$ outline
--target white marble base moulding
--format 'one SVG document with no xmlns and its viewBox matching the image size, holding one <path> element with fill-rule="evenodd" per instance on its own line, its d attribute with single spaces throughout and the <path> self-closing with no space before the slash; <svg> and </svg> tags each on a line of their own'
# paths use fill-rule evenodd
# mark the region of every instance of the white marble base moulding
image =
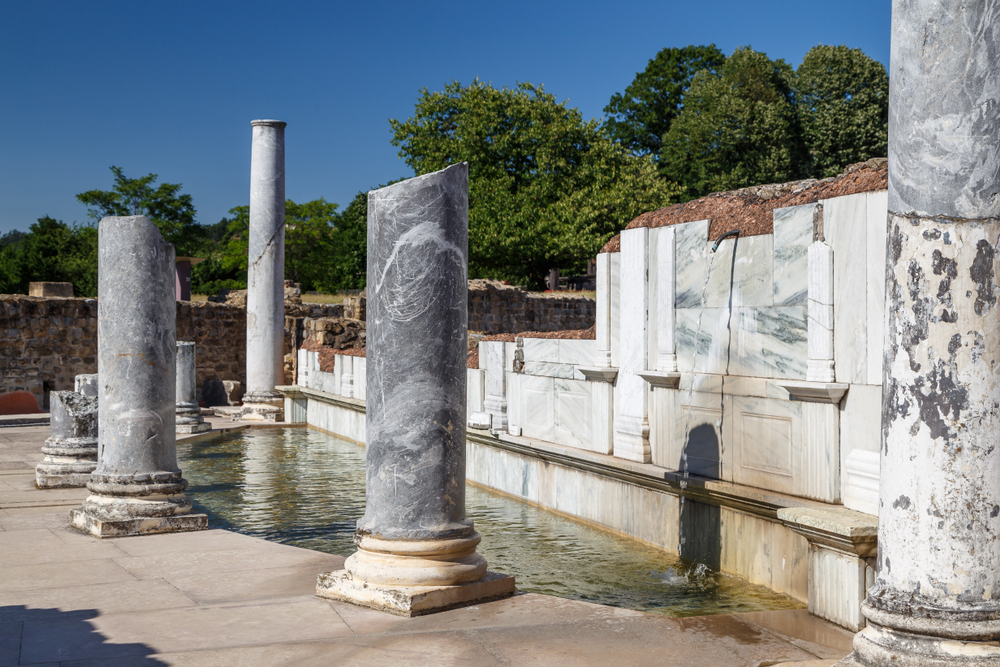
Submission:
<svg viewBox="0 0 1000 667">
<path fill-rule="evenodd" d="M 81 510 L 73 509 L 70 513 L 70 525 L 83 532 L 100 538 L 133 536 L 172 532 L 182 532 L 208 529 L 207 514 L 186 514 L 173 516 L 140 518 L 117 520 L 102 520 L 88 515 Z"/>
</svg>

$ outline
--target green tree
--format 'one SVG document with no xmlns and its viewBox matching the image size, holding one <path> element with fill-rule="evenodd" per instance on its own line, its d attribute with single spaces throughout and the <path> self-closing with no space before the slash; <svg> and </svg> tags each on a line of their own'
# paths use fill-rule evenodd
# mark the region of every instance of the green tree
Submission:
<svg viewBox="0 0 1000 667">
<path fill-rule="evenodd" d="M 367 192 L 359 192 L 339 216 L 332 236 L 333 244 L 332 252 L 329 258 L 329 289 L 362 289 L 366 286 L 367 268 Z"/>
<path fill-rule="evenodd" d="M 191 196 L 180 192 L 183 186 L 179 184 L 162 183 L 154 187 L 158 175 L 152 174 L 136 179 L 127 178 L 120 167 L 112 166 L 111 170 L 114 176 L 114 185 L 111 191 L 93 190 L 78 194 L 77 199 L 88 207 L 88 215 L 95 222 L 106 216 L 126 216 L 145 215 L 158 227 L 166 240 L 174 245 L 178 256 L 189 256 L 198 249 L 205 235 L 204 230 L 195 220 L 196 212 Z"/>
<path fill-rule="evenodd" d="M 476 79 L 468 87 L 452 81 L 442 92 L 421 91 L 414 116 L 406 121 L 390 120 L 394 135 L 392 141 L 418 176 L 466 160 L 469 164 L 469 268 L 471 277 L 487 277 L 540 286 L 549 268 L 578 270 L 607 240 L 639 213 L 665 205 L 680 189 L 658 178 L 650 158 L 631 155 L 623 147 L 613 144 L 595 121 L 584 121 L 579 111 L 556 101 L 554 96 L 528 83 L 499 90 Z"/>
<path fill-rule="evenodd" d="M 73 227 L 45 215 L 31 226 L 28 233 L 15 242 L 5 245 L 0 252 L 0 293 L 26 293 L 30 282 L 37 281 L 70 282 L 74 285 L 74 293 L 78 296 L 97 296 L 97 229 L 87 225 Z"/>
<path fill-rule="evenodd" d="M 695 75 L 704 69 L 714 73 L 725 63 L 725 55 L 712 43 L 708 46 L 669 47 L 660 50 L 643 71 L 638 73 L 623 93 L 615 93 L 604 110 L 608 117 L 604 124 L 608 135 L 636 155 L 650 155 L 658 159 L 661 149 L 663 136 L 669 131 L 671 123 L 680 111 L 684 97 Z"/>
<path fill-rule="evenodd" d="M 797 70 L 794 82 L 799 116 L 814 175 L 821 177 L 837 175 L 849 164 L 887 155 L 888 121 L 888 77 L 883 65 L 864 54 L 861 50 L 840 46 L 818 45 L 808 52 Z"/>
<path fill-rule="evenodd" d="M 696 75 L 685 97 L 683 108 L 664 139 L 660 165 L 664 175 L 684 185 L 690 198 L 759 184 L 790 181 L 805 176 L 808 169 L 801 131 L 797 119 L 791 85 L 793 69 L 782 60 L 772 61 L 764 54 L 746 47 L 737 49 L 726 61 L 717 74 L 704 70 Z"/>
</svg>

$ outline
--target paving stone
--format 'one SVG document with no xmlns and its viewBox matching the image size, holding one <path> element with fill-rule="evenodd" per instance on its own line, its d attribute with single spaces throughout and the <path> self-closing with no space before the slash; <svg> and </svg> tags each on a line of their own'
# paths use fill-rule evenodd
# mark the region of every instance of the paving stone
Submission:
<svg viewBox="0 0 1000 667">
<path fill-rule="evenodd" d="M 101 614 L 149 610 L 152 604 L 161 609 L 197 606 L 197 603 L 166 581 L 159 579 L 151 579 L 140 581 L 129 580 L 121 582 L 4 592 L 0 592 L 0 622 L 32 620 L 45 620 L 50 609 L 57 609 L 64 612 L 99 609 Z"/>
<path fill-rule="evenodd" d="M 120 582 L 134 580 L 131 575 L 111 560 L 86 560 L 82 561 L 38 564 L 9 567 L 4 566 L 0 567 L 0 593 L 67 587 L 77 585 Z"/>
<path fill-rule="evenodd" d="M 309 596 L 315 594 L 317 577 L 320 573 L 343 567 L 344 557 L 331 556 L 327 559 L 305 566 L 259 569 L 252 565 L 240 570 L 192 576 L 170 577 L 169 581 L 177 589 L 200 604 L 214 604 L 244 600 L 258 600 L 295 595 Z"/>
</svg>

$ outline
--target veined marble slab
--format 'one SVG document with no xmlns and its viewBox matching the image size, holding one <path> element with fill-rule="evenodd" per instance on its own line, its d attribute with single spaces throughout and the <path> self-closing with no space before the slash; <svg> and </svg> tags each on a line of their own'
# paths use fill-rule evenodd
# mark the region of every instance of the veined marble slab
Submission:
<svg viewBox="0 0 1000 667">
<path fill-rule="evenodd" d="M 708 236 L 710 221 L 704 220 L 674 225 L 676 249 L 676 265 L 675 308 L 697 308 L 703 306 L 703 295 L 708 275 L 708 258 L 710 251 Z"/>
<path fill-rule="evenodd" d="M 735 313 L 733 329 L 733 351 L 727 374 L 769 378 L 805 379 L 807 367 L 807 306 L 790 306 L 767 308 L 741 308 Z"/>
<path fill-rule="evenodd" d="M 596 342 L 593 340 L 559 340 L 559 363 L 577 366 L 591 366 L 595 353 Z"/>
<path fill-rule="evenodd" d="M 773 302 L 775 306 L 805 305 L 807 297 L 807 247 L 812 243 L 814 234 L 814 217 L 816 213 L 817 203 L 803 205 L 773 210 L 774 238 L 774 287 Z"/>
<path fill-rule="evenodd" d="M 353 397 L 362 400 L 367 400 L 367 357 L 355 357 L 354 366 L 354 386 Z"/>
<path fill-rule="evenodd" d="M 611 367 L 620 367 L 621 354 L 620 343 L 621 325 L 620 310 L 621 288 L 621 253 L 609 253 L 610 289 L 610 312 L 611 320 L 610 335 Z"/>
<path fill-rule="evenodd" d="M 593 449 L 593 395 L 590 383 L 584 381 L 557 379 L 553 382 L 556 408 L 555 442 L 585 449 Z"/>
<path fill-rule="evenodd" d="M 761 235 L 750 237 L 724 240 L 715 253 L 709 252 L 709 275 L 705 298 L 706 307 L 762 307 L 772 305 L 774 289 L 772 268 L 774 249 L 773 235 Z"/>
<path fill-rule="evenodd" d="M 868 380 L 867 366 L 868 356 L 868 321 L 867 194 L 863 193 L 824 200 L 824 235 L 834 254 L 834 353 L 836 382 L 866 384 Z"/>
<path fill-rule="evenodd" d="M 546 377 L 572 379 L 576 377 L 576 366 L 566 364 L 532 361 L 525 361 L 524 368 L 524 374 L 530 376 L 542 376 Z"/>
<path fill-rule="evenodd" d="M 539 362 L 560 363 L 559 352 L 559 347 L 560 341 L 556 339 L 547 339 L 523 338 L 524 362 Z"/>
<path fill-rule="evenodd" d="M 553 378 L 524 375 L 520 375 L 521 423 L 522 435 L 545 440 L 552 440 L 554 436 L 555 414 L 553 383 Z"/>
<path fill-rule="evenodd" d="M 730 326 L 735 326 L 735 321 L 730 322 L 730 310 L 723 308 L 702 309 L 698 308 L 675 309 L 676 325 L 676 342 L 678 369 L 682 372 L 725 374 L 731 354 L 730 347 Z"/>
<path fill-rule="evenodd" d="M 867 321 L 868 343 L 867 368 L 867 384 L 879 386 L 882 382 L 884 318 L 885 312 L 885 287 L 888 199 L 888 191 L 867 192 L 867 251 Z"/>
</svg>

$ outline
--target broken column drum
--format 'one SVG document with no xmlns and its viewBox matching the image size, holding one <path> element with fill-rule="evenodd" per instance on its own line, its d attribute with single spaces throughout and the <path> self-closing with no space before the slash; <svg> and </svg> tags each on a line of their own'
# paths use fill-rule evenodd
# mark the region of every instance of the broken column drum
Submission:
<svg viewBox="0 0 1000 667">
<path fill-rule="evenodd" d="M 284 122 L 275 120 L 254 120 L 252 126 L 251 183 L 249 213 L 249 241 L 247 297 L 247 385 L 244 401 L 246 419 L 280 420 L 283 407 L 283 397 L 274 387 L 283 384 L 284 332 L 284 228 L 285 206 Z"/>
<path fill-rule="evenodd" d="M 997 243 L 1000 238 L 1000 67 L 1000 25 L 992 3 L 943 0 L 936 2 L 893 0 L 890 74 L 888 226 L 879 521 L 878 573 L 862 609 L 869 625 L 854 638 L 855 659 L 865 665 L 1000 665 L 1000 471 L 1000 314 Z"/>
<path fill-rule="evenodd" d="M 408 616 L 513 594 L 513 578 L 488 572 L 486 560 L 475 551 L 480 538 L 465 513 L 468 167 L 464 163 L 369 193 L 368 212 L 367 395 L 366 512 L 358 522 L 355 540 L 359 550 L 347 560 L 343 571 L 319 575 L 317 594 Z"/>
<path fill-rule="evenodd" d="M 45 458 L 36 465 L 36 484 L 38 488 L 54 488 L 85 487 L 91 474 L 97 464 L 98 426 L 98 402 L 96 397 L 89 397 L 72 391 L 57 391 L 50 394 L 50 413 L 51 435 L 41 448 Z"/>
<path fill-rule="evenodd" d="M 205 422 L 201 414 L 200 407 L 197 400 L 196 369 L 196 346 L 195 342 L 178 341 L 176 351 L 176 432 L 190 434 L 205 432 L 211 430 L 211 425 Z"/>
<path fill-rule="evenodd" d="M 187 485 L 177 464 L 175 430 L 175 337 L 174 248 L 164 241 L 156 226 L 143 216 L 105 218 L 100 222 L 98 244 L 99 309 L 98 318 L 99 417 L 99 462 L 87 486 L 90 492 L 81 509 L 71 512 L 72 526 L 99 537 L 109 537 L 207 528 L 207 516 L 190 514 L 191 502 L 183 493 Z"/>
</svg>

